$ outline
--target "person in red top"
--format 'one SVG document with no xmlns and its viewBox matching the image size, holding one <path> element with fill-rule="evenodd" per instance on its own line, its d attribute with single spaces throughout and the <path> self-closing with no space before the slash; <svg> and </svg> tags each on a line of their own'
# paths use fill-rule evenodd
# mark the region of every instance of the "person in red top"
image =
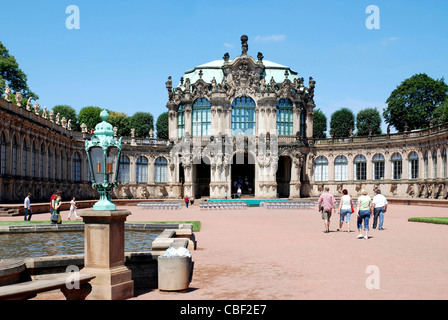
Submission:
<svg viewBox="0 0 448 320">
<path fill-rule="evenodd" d="M 329 233 L 330 219 L 332 212 L 335 208 L 335 199 L 333 195 L 329 192 L 329 188 L 325 186 L 324 191 L 321 195 L 320 195 L 318 204 L 318 208 L 322 215 L 322 218 L 324 221 L 325 230 L 324 233 Z"/>
<path fill-rule="evenodd" d="M 187 208 L 188 208 L 189 198 L 187 194 L 184 199 L 186 207 Z"/>
<path fill-rule="evenodd" d="M 61 191 L 55 191 L 57 192 L 53 193 L 50 199 L 50 214 L 52 214 L 54 209 L 54 203 L 55 199 L 57 196 L 61 196 Z"/>
</svg>

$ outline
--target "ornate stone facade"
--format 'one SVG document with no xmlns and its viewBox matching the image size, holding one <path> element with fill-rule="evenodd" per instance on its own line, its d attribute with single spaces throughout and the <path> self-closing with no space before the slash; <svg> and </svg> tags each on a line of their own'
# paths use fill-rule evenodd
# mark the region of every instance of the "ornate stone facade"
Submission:
<svg viewBox="0 0 448 320">
<path fill-rule="evenodd" d="M 236 194 L 239 185 L 244 193 L 259 198 L 297 198 L 318 196 L 326 185 L 336 196 L 346 189 L 355 196 L 365 189 L 371 192 L 378 187 L 387 197 L 446 199 L 448 195 L 446 183 L 448 174 L 447 159 L 448 125 L 433 126 L 426 130 L 374 136 L 315 140 L 313 134 L 314 91 L 316 83 L 310 76 L 307 88 L 298 73 L 287 67 L 265 60 L 261 52 L 256 59 L 248 55 L 248 37 L 242 36 L 242 54 L 232 60 L 227 52 L 223 58 L 197 67 L 185 73 L 178 86 L 174 86 L 171 76 L 167 81 L 169 121 L 169 141 L 131 137 L 124 137 L 119 174 L 119 186 L 113 190 L 113 197 L 126 199 L 181 198 L 185 195 L 200 197 L 222 198 Z M 62 119 L 51 110 L 40 115 L 40 105 L 36 102 L 33 108 L 29 99 L 24 109 L 8 101 L 12 94 L 9 90 L 4 99 L 0 98 L 0 202 L 22 202 L 27 192 L 33 193 L 33 202 L 48 201 L 53 190 L 62 189 L 65 200 L 74 195 L 80 200 L 97 197 L 91 186 L 83 140 L 91 137 L 85 128 L 80 132 L 70 131 L 70 119 Z"/>
</svg>

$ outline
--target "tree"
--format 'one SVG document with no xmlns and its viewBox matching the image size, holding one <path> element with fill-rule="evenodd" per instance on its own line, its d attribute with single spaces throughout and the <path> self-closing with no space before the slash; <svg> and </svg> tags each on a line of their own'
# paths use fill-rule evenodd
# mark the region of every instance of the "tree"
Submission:
<svg viewBox="0 0 448 320">
<path fill-rule="evenodd" d="M 80 124 L 86 124 L 88 130 L 95 129 L 95 126 L 102 121 L 100 114 L 103 109 L 99 107 L 92 106 L 88 106 L 81 109 L 78 116 L 78 120 Z"/>
<path fill-rule="evenodd" d="M 388 107 L 384 110 L 383 115 L 386 123 L 395 127 L 399 132 L 403 132 L 406 125 L 408 126 L 409 130 L 427 128 L 431 119 L 432 119 L 434 110 L 439 106 L 447 99 L 448 85 L 444 82 L 444 78 L 437 80 L 431 78 L 425 74 L 417 74 L 403 81 L 391 94 L 387 101 Z"/>
<path fill-rule="evenodd" d="M 331 117 L 330 125 L 330 129 L 333 133 L 335 137 L 347 137 L 350 135 L 350 131 L 353 131 L 355 127 L 355 117 L 353 113 L 350 109 L 346 108 L 342 108 L 334 112 Z"/>
<path fill-rule="evenodd" d="M 4 45 L 0 41 L 0 95 L 3 95 L 6 84 L 7 83 L 13 92 L 21 92 L 24 98 L 32 97 L 35 101 L 39 99 L 38 95 L 37 95 L 29 89 L 27 82 L 27 75 L 20 69 L 18 64 L 14 56 L 10 55 L 8 51 Z"/>
<path fill-rule="evenodd" d="M 135 135 L 138 137 L 147 137 L 149 134 L 150 129 L 154 129 L 153 120 L 153 118 L 152 114 L 144 112 L 136 112 L 130 119 L 130 126 L 135 129 Z"/>
<path fill-rule="evenodd" d="M 448 122 L 448 100 L 446 100 L 439 106 L 435 109 L 434 114 L 434 120 L 435 118 L 434 124 L 439 125 Z M 441 119 L 441 124 L 440 122 Z"/>
<path fill-rule="evenodd" d="M 64 116 L 67 121 L 71 118 L 72 130 L 76 131 L 80 131 L 80 126 L 78 122 L 78 117 L 77 117 L 75 109 L 70 106 L 66 105 L 58 105 L 53 107 L 54 116 L 60 113 L 60 118 L 61 120 Z"/>
<path fill-rule="evenodd" d="M 157 139 L 166 140 L 168 140 L 169 136 L 169 113 L 167 112 L 163 112 L 165 113 L 160 114 L 157 120 L 156 125 L 157 135 Z"/>
<path fill-rule="evenodd" d="M 371 129 L 373 135 L 380 134 L 382 133 L 381 128 L 381 116 L 378 110 L 374 108 L 367 108 L 358 112 L 356 118 L 357 136 L 368 136 Z"/>
<path fill-rule="evenodd" d="M 327 124 L 327 118 L 325 114 L 319 109 L 315 109 L 314 111 L 313 124 L 313 132 L 314 138 L 318 139 L 322 139 L 326 138 Z"/>
<path fill-rule="evenodd" d="M 109 113 L 109 117 L 108 121 L 113 127 L 117 127 L 119 136 L 125 136 L 129 137 L 131 132 L 130 122 L 130 118 L 124 113 L 116 112 L 112 111 Z"/>
</svg>

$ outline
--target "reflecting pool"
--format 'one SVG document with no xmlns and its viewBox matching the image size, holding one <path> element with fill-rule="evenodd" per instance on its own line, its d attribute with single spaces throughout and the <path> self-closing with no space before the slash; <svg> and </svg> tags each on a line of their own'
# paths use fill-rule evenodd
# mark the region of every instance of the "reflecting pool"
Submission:
<svg viewBox="0 0 448 320">
<path fill-rule="evenodd" d="M 84 254 L 84 231 L 69 231 L 67 232 L 44 232 L 16 233 L 0 234 L 0 260 L 4 259 L 34 257 L 50 256 L 67 255 Z M 149 231 L 125 230 L 125 252 L 151 251 L 152 246 L 152 242 L 162 231 Z"/>
</svg>

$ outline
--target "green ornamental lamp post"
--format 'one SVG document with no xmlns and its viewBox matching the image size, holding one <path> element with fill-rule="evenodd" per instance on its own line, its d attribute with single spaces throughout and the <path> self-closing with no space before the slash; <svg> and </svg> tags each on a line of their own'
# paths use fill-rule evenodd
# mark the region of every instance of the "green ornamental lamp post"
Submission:
<svg viewBox="0 0 448 320">
<path fill-rule="evenodd" d="M 103 110 L 100 115 L 103 121 L 96 125 L 94 133 L 90 141 L 88 140 L 85 141 L 85 149 L 87 153 L 92 182 L 92 187 L 98 191 L 100 195 L 99 201 L 93 205 L 93 210 L 116 210 L 116 205 L 110 200 L 110 194 L 113 188 L 117 186 L 117 182 L 119 162 L 122 147 L 121 136 L 117 141 L 114 137 L 114 133 L 112 125 L 106 121 L 109 116 L 107 111 Z"/>
</svg>

